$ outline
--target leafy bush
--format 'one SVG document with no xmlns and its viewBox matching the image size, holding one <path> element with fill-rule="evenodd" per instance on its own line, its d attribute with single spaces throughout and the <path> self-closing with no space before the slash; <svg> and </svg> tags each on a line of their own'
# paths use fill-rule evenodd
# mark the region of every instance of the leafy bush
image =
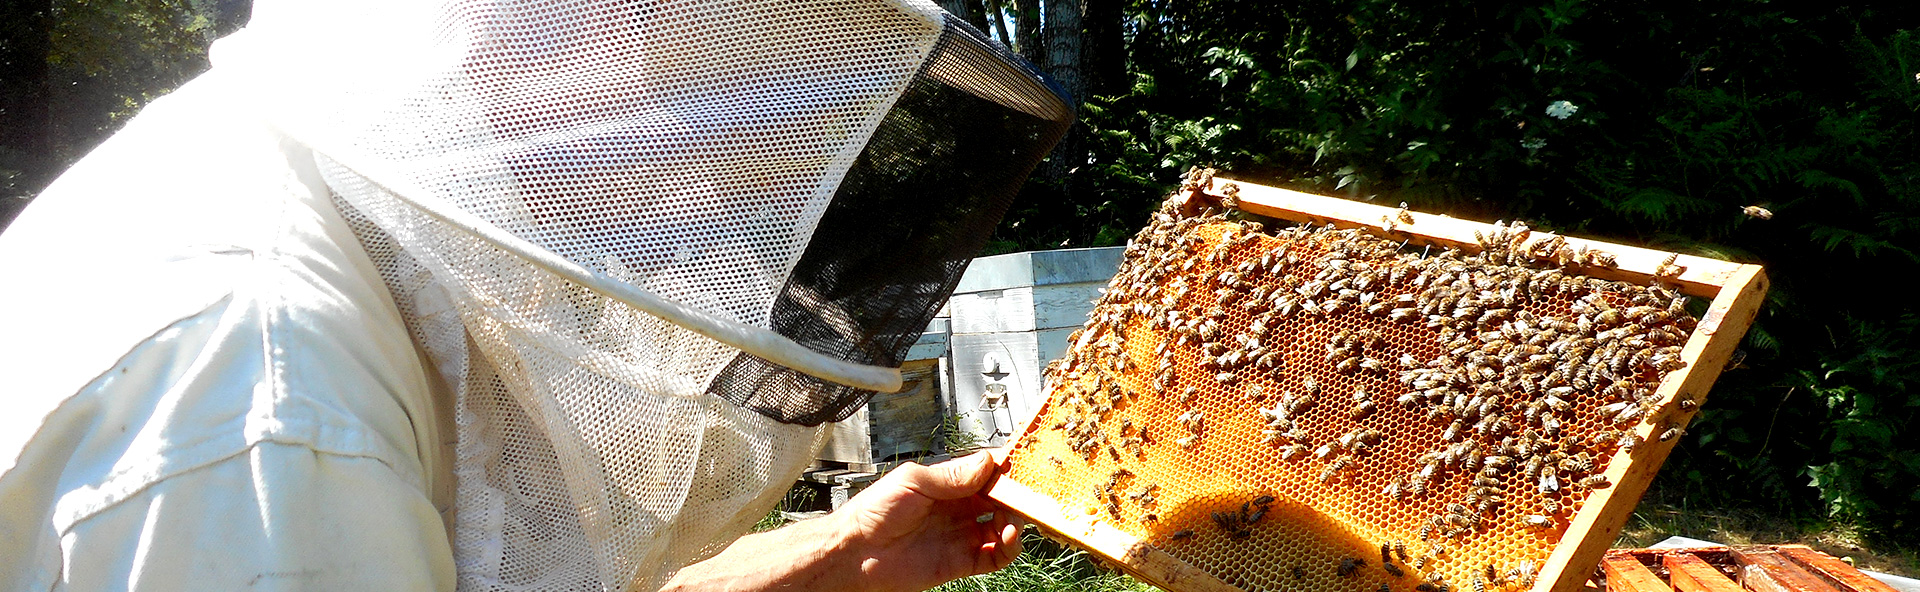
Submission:
<svg viewBox="0 0 1920 592">
<path fill-rule="evenodd" d="M 1189 164 L 1212 164 L 1251 180 L 1480 219 L 1528 219 L 1535 227 L 1765 265 L 1775 287 L 1746 344 L 1745 366 L 1728 373 L 1655 487 L 1717 503 L 1741 503 L 1786 512 L 1818 510 L 1912 544 L 1920 539 L 1902 527 L 1920 516 L 1920 439 L 1909 426 L 1920 401 L 1906 381 L 1920 352 L 1904 284 L 1919 273 L 1920 141 L 1920 9 L 1901 5 L 1713 0 L 1693 2 L 1542 0 L 1470 3 L 1310 0 L 1292 3 L 1135 1 L 1129 4 L 1127 51 L 1133 85 L 1126 94 L 1093 98 L 1083 108 L 1091 153 L 1073 182 L 1098 189 L 1061 198 L 1054 186 L 1034 185 L 1000 232 L 1002 250 L 1120 243 Z M 1742 214 L 1749 204 L 1771 209 L 1771 221 Z"/>
</svg>

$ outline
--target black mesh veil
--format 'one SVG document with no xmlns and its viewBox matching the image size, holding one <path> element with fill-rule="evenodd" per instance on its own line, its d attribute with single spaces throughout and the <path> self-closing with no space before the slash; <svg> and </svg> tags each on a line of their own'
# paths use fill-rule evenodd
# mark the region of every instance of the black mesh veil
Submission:
<svg viewBox="0 0 1920 592">
<path fill-rule="evenodd" d="M 896 366 L 949 295 L 971 258 L 978 252 L 1030 172 L 1070 127 L 1073 114 L 1062 92 L 1032 68 L 961 21 L 948 16 L 943 33 L 926 62 L 885 117 L 844 178 L 771 312 L 772 329 L 814 350 L 865 364 Z M 711 382 L 709 392 L 781 422 L 808 425 L 844 419 L 865 404 L 874 392 L 823 381 L 742 353 Z"/>
</svg>

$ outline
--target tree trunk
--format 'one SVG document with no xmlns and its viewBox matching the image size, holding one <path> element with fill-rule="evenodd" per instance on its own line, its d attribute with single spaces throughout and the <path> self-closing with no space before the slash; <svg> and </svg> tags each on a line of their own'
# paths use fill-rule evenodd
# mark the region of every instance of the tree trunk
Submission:
<svg viewBox="0 0 1920 592">
<path fill-rule="evenodd" d="M 1083 4 L 1081 67 L 1080 74 L 1088 97 L 1125 94 L 1131 86 L 1126 70 L 1126 51 L 1123 38 L 1123 15 L 1119 1 L 1097 0 Z"/>
<path fill-rule="evenodd" d="M 1082 71 L 1082 0 L 1048 0 L 1045 4 L 1045 21 L 1046 59 L 1043 67 L 1068 93 L 1074 102 L 1083 102 L 1087 96 Z"/>
<path fill-rule="evenodd" d="M 968 11 L 966 19 L 969 23 L 982 32 L 986 32 L 990 30 L 987 14 L 987 6 L 984 0 L 964 0 Z"/>
<path fill-rule="evenodd" d="M 7 224 L 31 196 L 40 192 L 58 172 L 51 170 L 52 163 L 47 94 L 49 72 L 48 59 L 51 46 L 52 0 L 9 0 L 0 4 L 0 229 Z"/>
<path fill-rule="evenodd" d="M 1045 4 L 1045 61 L 1037 63 L 1066 91 L 1070 101 L 1077 108 L 1085 100 L 1086 90 L 1081 72 L 1082 61 L 1081 0 L 1047 0 Z M 1084 125 L 1077 123 L 1053 150 L 1041 170 L 1043 180 L 1065 190 L 1068 178 L 1077 164 L 1084 161 L 1082 136 Z"/>
<path fill-rule="evenodd" d="M 1042 47 L 1041 0 L 1011 0 L 1015 19 L 1015 39 L 1014 50 L 1029 62 L 1038 67 L 1045 67 L 1045 53 Z"/>
<path fill-rule="evenodd" d="M 1045 23 L 1046 58 L 1043 67 L 1067 93 L 1077 109 L 1085 102 L 1088 90 L 1083 72 L 1083 0 L 1046 0 Z M 1071 200 L 1073 191 L 1070 178 L 1086 160 L 1085 125 L 1077 122 L 1050 154 L 1041 172 L 1043 180 L 1058 187 L 1063 193 L 1062 198 Z"/>
<path fill-rule="evenodd" d="M 956 17 L 983 32 L 990 31 L 987 23 L 985 6 L 982 0 L 940 0 L 938 3 L 941 8 Z"/>
<path fill-rule="evenodd" d="M 1014 46 L 1010 38 L 1009 26 L 1006 20 L 1003 0 L 986 0 L 992 19 L 996 26 L 994 30 L 998 37 L 999 43 L 1011 50 Z"/>
<path fill-rule="evenodd" d="M 950 14 L 963 20 L 968 20 L 969 13 L 966 0 L 939 0 L 937 3 L 943 10 Z"/>
</svg>

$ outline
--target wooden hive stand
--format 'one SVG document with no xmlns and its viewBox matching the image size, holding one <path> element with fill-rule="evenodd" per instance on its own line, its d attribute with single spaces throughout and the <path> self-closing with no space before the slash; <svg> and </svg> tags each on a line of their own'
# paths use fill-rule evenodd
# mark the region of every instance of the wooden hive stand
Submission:
<svg viewBox="0 0 1920 592">
<path fill-rule="evenodd" d="M 1842 561 L 1802 545 L 1766 545 L 1762 546 L 1712 547 L 1681 549 L 1624 549 L 1609 551 L 1602 561 L 1602 577 L 1609 592 L 1895 592 L 1894 588 L 1863 573 Z"/>
</svg>

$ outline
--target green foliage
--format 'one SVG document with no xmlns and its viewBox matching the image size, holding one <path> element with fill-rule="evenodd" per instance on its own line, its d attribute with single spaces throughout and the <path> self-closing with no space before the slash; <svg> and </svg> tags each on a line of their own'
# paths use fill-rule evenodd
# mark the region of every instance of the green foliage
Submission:
<svg viewBox="0 0 1920 592">
<path fill-rule="evenodd" d="M 92 148 L 152 100 L 167 93 L 208 67 L 207 49 L 214 36 L 215 21 L 209 13 L 188 0 L 116 0 L 83 2 L 60 0 L 54 3 L 51 55 L 47 57 L 51 69 L 50 102 L 56 156 L 62 169 Z"/>
<path fill-rule="evenodd" d="M 944 417 L 941 422 L 930 435 L 941 450 L 954 454 L 959 454 L 985 447 L 988 443 L 976 433 L 966 429 L 962 426 L 963 416 L 955 414 Z"/>
<path fill-rule="evenodd" d="M 1766 265 L 1774 289 L 1747 341 L 1745 367 L 1729 371 L 1656 485 L 1705 502 L 1743 504 L 1812 513 L 1859 524 L 1868 532 L 1920 543 L 1908 525 L 1920 517 L 1920 439 L 1908 428 L 1919 403 L 1907 381 L 1920 354 L 1905 283 L 1920 272 L 1920 32 L 1920 7 L 1862 2 L 1807 4 L 1758 0 L 1707 0 L 1700 2 L 1541 0 L 1469 3 L 1312 0 L 1288 3 L 1133 0 L 1127 10 L 1128 93 L 1094 98 L 1081 109 L 1093 154 L 1070 182 L 1097 188 L 1060 201 L 1049 187 L 1033 187 L 997 237 L 1003 250 L 1121 243 L 1189 164 L 1209 164 L 1266 183 L 1479 219 L 1521 219 L 1558 231 Z M 1749 218 L 1741 208 L 1768 207 L 1774 219 Z"/>
<path fill-rule="evenodd" d="M 1030 532 L 1022 537 L 1023 553 L 1008 567 L 996 572 L 954 580 L 934 589 L 934 592 L 980 592 L 1014 590 L 1034 592 L 1151 592 L 1157 589 L 1129 577 L 1100 568 L 1084 553 Z"/>
</svg>

